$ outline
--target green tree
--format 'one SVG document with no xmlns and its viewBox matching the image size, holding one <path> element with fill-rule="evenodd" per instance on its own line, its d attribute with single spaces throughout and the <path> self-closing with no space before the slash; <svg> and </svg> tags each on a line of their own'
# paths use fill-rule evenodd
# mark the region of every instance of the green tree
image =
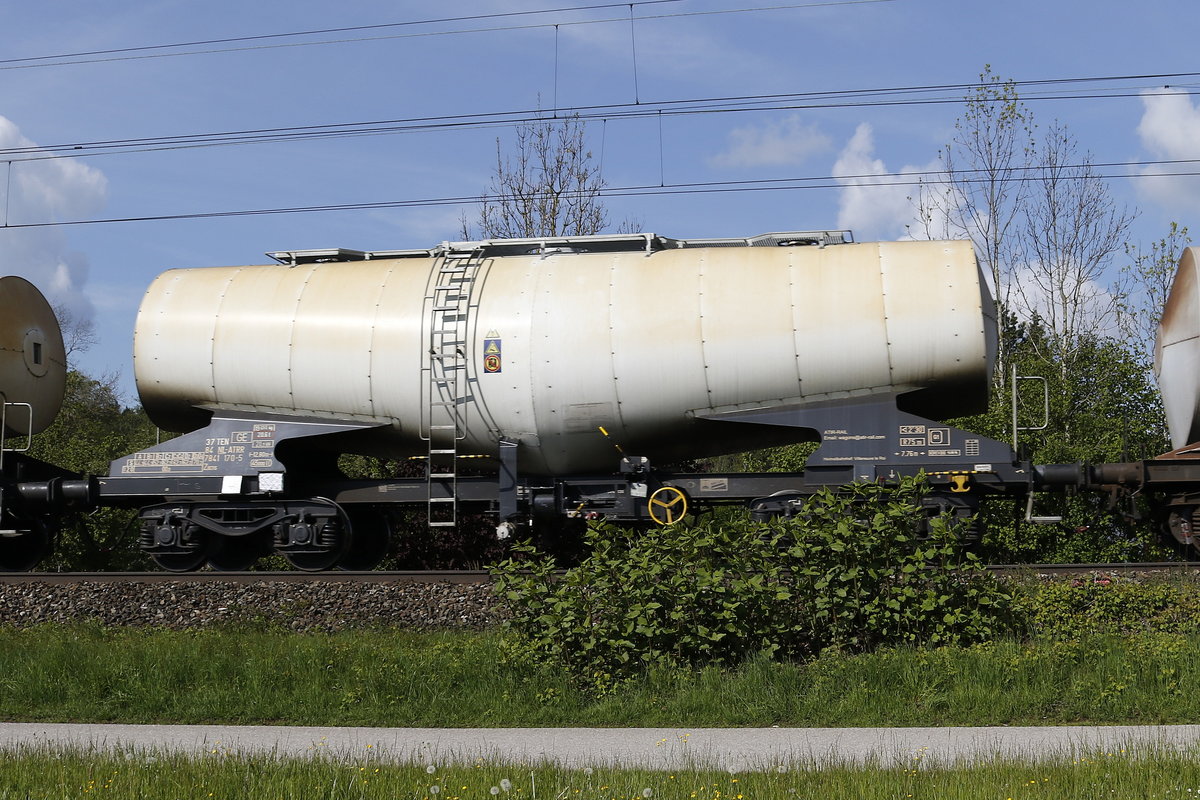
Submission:
<svg viewBox="0 0 1200 800">
<path fill-rule="evenodd" d="M 1148 252 L 1139 245 L 1125 244 L 1127 262 L 1121 271 L 1125 280 L 1118 314 L 1120 329 L 1125 338 L 1141 350 L 1148 368 L 1153 361 L 1157 329 L 1182 251 L 1191 244 L 1188 228 L 1172 221 L 1166 236 L 1152 243 Z"/>
<path fill-rule="evenodd" d="M 154 445 L 159 433 L 140 407 L 124 408 L 117 393 L 115 376 L 96 380 L 76 370 L 68 370 L 63 407 L 56 421 L 45 431 L 33 437 L 29 453 L 37 458 L 84 475 L 107 475 L 111 460 Z M 136 546 L 136 511 L 115 508 L 104 508 L 88 513 L 72 513 L 65 516 L 55 547 L 55 552 L 44 566 L 49 569 L 86 570 L 126 569 L 147 566 Z"/>
<path fill-rule="evenodd" d="M 1165 449 L 1166 435 L 1159 395 L 1149 374 L 1143 345 L 1115 338 L 1126 293 L 1120 282 L 1109 279 L 1114 258 L 1120 251 L 1133 216 L 1115 203 L 1107 183 L 1092 167 L 1091 157 L 1057 120 L 1040 133 L 1031 112 L 1021 102 L 1014 83 L 997 77 L 988 67 L 967 97 L 952 140 L 940 153 L 943 177 L 923 185 L 917 202 L 926 235 L 969 237 L 995 292 L 1001 333 L 989 412 L 953 423 L 1004 442 L 1012 435 L 1012 373 L 1043 377 L 1048 381 L 1049 406 L 1046 430 L 1022 434 L 1022 456 L 1036 464 L 1115 461 L 1154 455 Z M 1067 522 L 1061 527 L 1035 527 L 1019 523 L 1025 511 L 995 504 L 988 509 L 990 536 L 985 543 L 994 561 L 1104 560 L 1146 556 L 1155 538 L 1148 525 L 1109 508 L 1108 498 L 1092 495 L 1040 499 L 1042 516 L 1062 515 Z M 1171 249 L 1165 241 L 1137 266 L 1139 280 L 1164 270 L 1160 250 Z M 1042 420 L 1041 392 L 1027 398 L 1021 424 Z"/>
<path fill-rule="evenodd" d="M 1046 342 L 1050 334 L 1039 318 L 1023 323 L 1010 313 L 1003 322 L 1002 333 L 1017 375 L 1045 377 L 1049 402 L 1045 430 L 1019 433 L 1020 455 L 1036 464 L 1108 463 L 1151 457 L 1167 449 L 1165 425 L 1159 394 L 1137 348 L 1115 338 L 1097 335 L 1081 336 L 1071 354 L 1073 367 L 1066 374 L 1055 359 L 1059 353 Z M 1038 516 L 1063 516 L 1061 525 L 1024 524 L 1025 504 L 990 503 L 985 508 L 987 532 L 983 546 L 986 559 L 995 562 L 1092 562 L 1152 559 L 1156 553 L 1156 533 L 1143 506 L 1113 505 L 1107 495 L 1087 493 L 1077 495 L 1049 494 L 1037 498 Z M 951 421 L 956 426 L 1003 441 L 1012 437 L 1011 368 L 1001 385 L 994 388 L 987 413 Z M 1019 392 L 1018 423 L 1024 427 L 1043 423 L 1043 398 L 1040 388 L 1029 383 Z"/>
</svg>

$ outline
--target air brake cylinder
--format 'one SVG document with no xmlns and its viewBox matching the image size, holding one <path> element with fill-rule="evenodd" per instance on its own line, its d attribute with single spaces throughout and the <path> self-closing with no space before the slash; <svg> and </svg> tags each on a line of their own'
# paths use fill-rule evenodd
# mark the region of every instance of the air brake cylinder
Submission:
<svg viewBox="0 0 1200 800">
<path fill-rule="evenodd" d="M 1143 462 L 1080 464 L 1055 464 L 1034 466 L 1035 481 L 1037 488 L 1092 488 L 1104 486 L 1137 486 L 1145 483 L 1145 468 Z"/>
<path fill-rule="evenodd" d="M 1087 485 L 1086 467 L 1078 463 L 1071 464 L 1060 464 L 1038 465 L 1034 466 L 1034 475 L 1037 488 L 1066 487 L 1079 487 Z"/>
<path fill-rule="evenodd" d="M 99 493 L 98 481 L 94 477 L 76 479 L 54 478 L 44 481 L 22 482 L 17 484 L 17 490 L 22 499 L 32 507 L 47 510 L 78 509 L 88 509 L 94 507 L 98 499 Z"/>
</svg>

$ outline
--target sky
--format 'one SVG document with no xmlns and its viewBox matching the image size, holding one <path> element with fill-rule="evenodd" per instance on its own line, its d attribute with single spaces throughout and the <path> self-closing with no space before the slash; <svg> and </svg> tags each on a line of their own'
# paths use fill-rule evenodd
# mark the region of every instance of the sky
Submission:
<svg viewBox="0 0 1200 800">
<path fill-rule="evenodd" d="M 101 4 L 0 2 L 0 274 L 22 274 L 75 318 L 93 321 L 99 342 L 74 360 L 89 375 L 116 375 L 127 402 L 136 403 L 131 353 L 136 308 L 148 283 L 167 268 L 266 263 L 268 251 L 336 247 L 369 250 L 424 248 L 459 238 L 460 218 L 473 218 L 495 166 L 497 146 L 512 143 L 514 120 L 577 112 L 588 118 L 588 140 L 611 194 L 604 200 L 612 220 L 673 237 L 749 236 L 770 231 L 850 228 L 859 241 L 903 239 L 914 221 L 911 185 L 888 185 L 873 176 L 936 169 L 939 149 L 953 137 L 964 90 L 985 69 L 1020 82 L 1106 77 L 1110 80 L 1022 87 L 1022 96 L 1040 126 L 1062 123 L 1107 176 L 1115 202 L 1136 214 L 1129 241 L 1146 248 L 1176 221 L 1200 233 L 1200 174 L 1200 134 L 1194 35 L 1200 10 L 1185 2 L 1096 0 L 1086 5 L 1056 0 L 968 3 L 945 0 L 876 0 L 798 4 L 765 0 L 664 0 L 605 6 L 595 0 L 238 1 L 116 0 Z M 161 137 L 356 125 L 360 134 L 238 144 L 219 136 L 217 146 L 166 146 Z M 956 88 L 886 97 L 939 101 L 881 105 L 877 96 L 820 101 L 806 94 L 936 86 Z M 227 216 L 234 212 L 351 204 L 379 208 Z M 137 147 L 100 145 L 144 138 Z"/>
</svg>

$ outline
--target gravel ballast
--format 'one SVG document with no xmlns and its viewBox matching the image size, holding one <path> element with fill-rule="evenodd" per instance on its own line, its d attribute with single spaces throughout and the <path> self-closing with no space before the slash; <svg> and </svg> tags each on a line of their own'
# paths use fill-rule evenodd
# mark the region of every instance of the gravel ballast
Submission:
<svg viewBox="0 0 1200 800">
<path fill-rule="evenodd" d="M 46 623 L 93 622 L 108 626 L 138 626 L 180 629 L 243 623 L 264 624 L 297 631 L 331 631 L 378 626 L 419 630 L 440 629 L 482 629 L 495 625 L 501 616 L 491 584 L 432 583 L 290 582 L 233 583 L 181 582 L 156 583 L 87 582 L 68 584 L 29 583 L 0 585 L 0 624 L 24 627 Z"/>
</svg>

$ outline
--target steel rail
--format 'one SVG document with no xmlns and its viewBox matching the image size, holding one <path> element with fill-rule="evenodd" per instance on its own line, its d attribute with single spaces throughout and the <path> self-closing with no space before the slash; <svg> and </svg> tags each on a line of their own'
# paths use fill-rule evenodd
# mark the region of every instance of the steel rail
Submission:
<svg viewBox="0 0 1200 800">
<path fill-rule="evenodd" d="M 334 570 L 319 572 L 287 571 L 204 571 L 177 573 L 161 571 L 121 572 L 30 572 L 0 573 L 0 584 L 141 583 L 188 583 L 195 582 L 251 584 L 276 582 L 281 583 L 437 583 L 444 582 L 465 584 L 489 582 L 491 578 L 487 570 L 371 571 L 348 571 Z M 1055 575 L 1186 573 L 1200 571 L 1200 561 L 1181 561 L 1177 562 L 1155 562 L 1048 564 L 998 564 L 984 565 L 986 570 L 995 574 L 1044 576 Z"/>
<path fill-rule="evenodd" d="M 1200 570 L 1200 561 L 1180 561 L 1176 562 L 1142 562 L 1029 564 L 1003 564 L 985 565 L 987 570 L 996 574 L 1011 575 L 1019 575 L 1023 574 L 1040 575 L 1133 574 L 1174 572 L 1185 573 Z"/>
</svg>

